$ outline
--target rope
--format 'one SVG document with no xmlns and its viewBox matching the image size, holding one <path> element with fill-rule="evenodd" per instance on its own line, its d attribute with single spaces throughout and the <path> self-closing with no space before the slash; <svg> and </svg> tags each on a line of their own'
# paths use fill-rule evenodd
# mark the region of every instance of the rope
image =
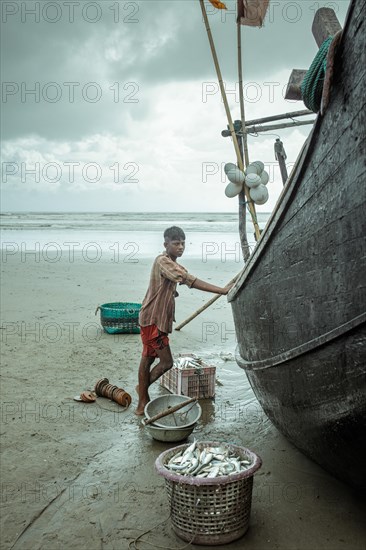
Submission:
<svg viewBox="0 0 366 550">
<path fill-rule="evenodd" d="M 184 550 L 191 546 L 194 539 L 196 535 L 196 532 L 188 543 L 183 546 L 178 547 L 166 546 L 159 545 L 146 540 L 139 540 L 144 536 L 148 534 L 155 529 L 160 526 L 167 522 L 171 518 L 171 513 L 168 518 L 164 519 L 164 520 L 153 527 L 149 529 L 131 541 L 130 542 L 128 548 L 130 550 L 139 550 L 136 545 L 139 541 L 142 544 L 146 544 L 155 548 L 166 550 Z"/>
<path fill-rule="evenodd" d="M 316 113 L 320 110 L 324 78 L 325 78 L 326 66 L 326 61 L 328 50 L 332 41 L 333 37 L 329 37 L 322 43 L 310 67 L 305 76 L 300 88 L 305 106 L 312 111 Z"/>
</svg>

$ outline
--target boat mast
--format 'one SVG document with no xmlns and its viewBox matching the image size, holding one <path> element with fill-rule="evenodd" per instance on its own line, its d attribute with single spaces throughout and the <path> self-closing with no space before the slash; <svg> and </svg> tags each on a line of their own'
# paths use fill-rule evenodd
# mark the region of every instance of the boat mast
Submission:
<svg viewBox="0 0 366 550">
<path fill-rule="evenodd" d="M 199 0 L 210 46 L 219 83 L 221 93 L 227 117 L 229 129 L 232 137 L 237 159 L 237 163 L 240 170 L 244 170 L 243 160 L 239 146 L 233 123 L 226 95 L 221 72 L 215 47 L 207 15 L 206 9 L 204 4 L 204 0 Z M 254 203 L 250 197 L 248 188 L 244 184 L 245 195 L 254 227 L 256 240 L 258 241 L 260 237 L 260 230 L 258 224 Z"/>
<path fill-rule="evenodd" d="M 249 154 L 248 149 L 247 134 L 245 126 L 245 110 L 244 106 L 243 83 L 242 57 L 241 50 L 241 26 L 239 18 L 237 24 L 237 41 L 238 63 L 239 96 L 240 103 L 241 127 L 242 134 L 240 140 L 242 161 L 246 168 L 249 164 Z M 248 260 L 250 256 L 250 251 L 247 238 L 246 227 L 246 208 L 245 193 L 244 186 L 238 196 L 239 210 L 239 234 L 243 256 L 244 262 Z"/>
</svg>

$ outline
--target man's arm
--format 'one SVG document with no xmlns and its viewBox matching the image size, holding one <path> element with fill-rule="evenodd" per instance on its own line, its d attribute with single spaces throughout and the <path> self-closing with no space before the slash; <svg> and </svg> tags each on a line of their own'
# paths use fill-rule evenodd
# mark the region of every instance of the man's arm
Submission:
<svg viewBox="0 0 366 550">
<path fill-rule="evenodd" d="M 232 285 L 229 285 L 225 287 L 220 287 L 213 285 L 209 283 L 196 278 L 191 287 L 200 290 L 217 294 L 226 295 L 229 291 Z"/>
</svg>

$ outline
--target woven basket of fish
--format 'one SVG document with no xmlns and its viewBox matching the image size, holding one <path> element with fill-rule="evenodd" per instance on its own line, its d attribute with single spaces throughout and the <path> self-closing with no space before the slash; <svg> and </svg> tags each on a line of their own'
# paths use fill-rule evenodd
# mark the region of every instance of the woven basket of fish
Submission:
<svg viewBox="0 0 366 550">
<path fill-rule="evenodd" d="M 112 303 L 107 303 L 97 307 L 95 314 L 100 310 L 100 321 L 104 331 L 110 334 L 125 333 L 140 333 L 139 320 L 139 312 L 141 308 L 141 304 L 137 303 L 114 302 Z"/>
<path fill-rule="evenodd" d="M 262 461 L 258 455 L 245 447 L 214 441 L 195 442 L 189 445 L 184 444 L 161 453 L 156 460 L 155 465 L 158 474 L 164 476 L 170 503 L 172 524 L 175 532 L 180 538 L 193 544 L 210 545 L 220 545 L 227 544 L 243 536 L 249 527 L 252 497 L 253 475 L 261 467 Z"/>
</svg>

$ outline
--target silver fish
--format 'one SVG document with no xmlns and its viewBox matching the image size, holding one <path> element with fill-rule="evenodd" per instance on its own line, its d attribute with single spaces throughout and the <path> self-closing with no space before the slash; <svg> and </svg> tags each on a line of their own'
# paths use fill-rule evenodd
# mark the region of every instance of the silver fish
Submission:
<svg viewBox="0 0 366 550">
<path fill-rule="evenodd" d="M 182 462 L 182 452 L 179 452 L 178 454 L 173 457 L 169 460 L 168 464 L 174 464 L 172 463 L 178 464 Z"/>
<path fill-rule="evenodd" d="M 197 369 L 202 369 L 202 363 L 200 359 L 191 357 L 179 357 L 174 361 L 173 366 L 174 367 L 180 369 L 192 368 Z"/>
<path fill-rule="evenodd" d="M 184 456 L 189 453 L 194 451 L 196 447 L 197 442 L 195 439 L 194 442 L 184 451 L 183 456 Z"/>
<path fill-rule="evenodd" d="M 208 473 L 207 478 L 213 478 L 218 476 L 220 469 L 220 467 L 218 466 L 214 466 L 216 467 L 212 468 L 210 472 Z"/>
<path fill-rule="evenodd" d="M 182 475 L 186 475 L 184 474 L 192 467 L 192 463 L 190 462 L 183 462 L 185 463 L 179 465 L 177 464 L 170 464 L 166 465 L 167 469 L 168 469 L 173 472 L 178 473 Z"/>
<path fill-rule="evenodd" d="M 213 458 L 213 457 L 212 453 L 208 453 L 204 456 L 203 461 L 201 457 L 201 463 L 204 465 L 206 465 L 210 463 Z"/>
<path fill-rule="evenodd" d="M 197 467 L 198 463 L 198 459 L 195 457 L 193 457 L 190 463 L 190 465 L 188 469 L 187 468 L 186 473 L 190 473 L 194 471 Z"/>
<path fill-rule="evenodd" d="M 185 475 L 196 476 L 200 478 L 212 478 L 239 473 L 248 469 L 251 465 L 251 461 L 246 457 L 238 456 L 228 448 L 223 445 L 216 447 L 207 446 L 202 448 L 202 444 L 200 444 L 195 439 L 194 442 L 186 448 L 184 452 L 181 451 L 171 458 L 166 465 L 166 468 L 180 475 Z"/>
</svg>

